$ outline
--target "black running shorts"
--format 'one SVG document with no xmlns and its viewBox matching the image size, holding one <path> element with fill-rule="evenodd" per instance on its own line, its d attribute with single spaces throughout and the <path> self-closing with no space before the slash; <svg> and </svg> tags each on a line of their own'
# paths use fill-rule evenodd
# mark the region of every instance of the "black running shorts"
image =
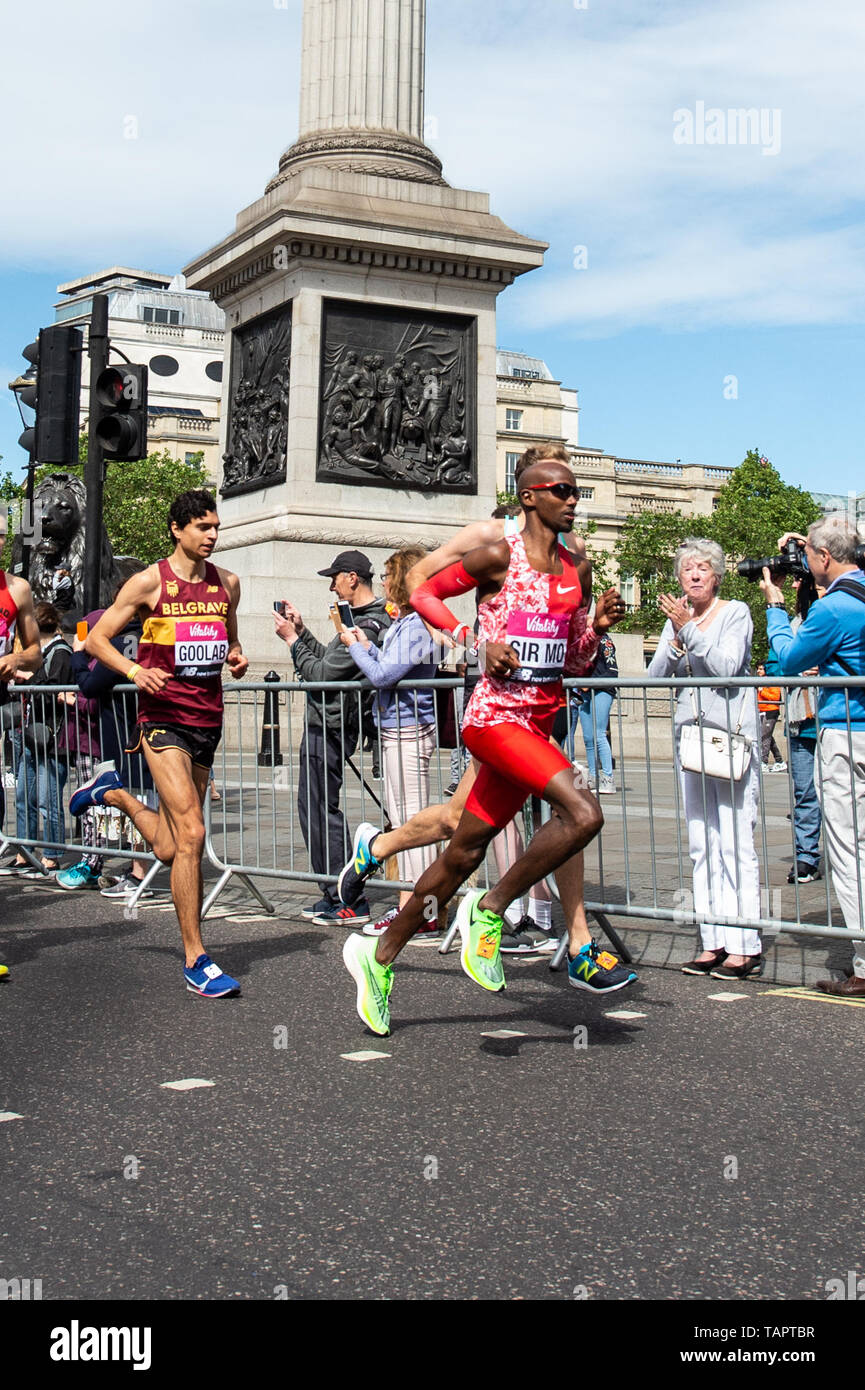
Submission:
<svg viewBox="0 0 865 1390">
<path fill-rule="evenodd" d="M 137 725 L 132 745 L 124 749 L 128 755 L 140 752 L 144 743 L 154 752 L 158 753 L 175 747 L 189 756 L 193 764 L 208 770 L 212 768 L 216 751 L 222 735 L 222 726 L 200 728 L 185 725 L 146 723 Z"/>
</svg>

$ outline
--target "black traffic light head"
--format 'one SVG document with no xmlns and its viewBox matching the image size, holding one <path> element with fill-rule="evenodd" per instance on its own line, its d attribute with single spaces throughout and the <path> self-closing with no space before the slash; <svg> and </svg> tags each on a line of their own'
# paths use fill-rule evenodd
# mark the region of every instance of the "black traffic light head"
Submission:
<svg viewBox="0 0 865 1390">
<path fill-rule="evenodd" d="M 35 424 L 23 432 L 18 442 L 41 464 L 70 464 L 78 461 L 81 368 L 83 337 L 80 329 L 64 325 L 53 325 L 40 331 L 38 339 L 23 350 L 23 355 L 37 369 L 34 381 L 19 392 L 20 402 L 37 410 Z"/>
<path fill-rule="evenodd" d="M 147 457 L 147 366 L 125 364 L 120 367 L 107 367 L 99 376 L 96 385 L 96 402 L 99 413 L 96 434 L 102 449 L 108 458 L 115 461 L 136 461 Z"/>
</svg>

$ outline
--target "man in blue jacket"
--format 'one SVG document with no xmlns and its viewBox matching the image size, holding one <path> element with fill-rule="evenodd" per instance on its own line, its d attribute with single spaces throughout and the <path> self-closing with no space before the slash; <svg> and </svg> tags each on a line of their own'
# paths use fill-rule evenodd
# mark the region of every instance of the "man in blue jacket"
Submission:
<svg viewBox="0 0 865 1390">
<path fill-rule="evenodd" d="M 844 516 L 832 516 L 812 524 L 804 543 L 808 565 L 817 584 L 827 587 L 825 597 L 813 606 L 794 637 L 780 590 L 773 584 L 767 568 L 760 586 L 768 603 L 767 622 L 768 637 L 782 675 L 793 675 L 817 666 L 822 677 L 865 676 L 865 576 L 855 563 L 859 534 Z M 817 787 L 822 805 L 825 843 L 835 890 L 848 930 L 865 932 L 865 685 L 820 690 L 816 721 L 820 731 Z M 816 987 L 832 995 L 865 996 L 865 940 L 854 940 L 853 974 L 843 981 L 823 980 Z"/>
</svg>

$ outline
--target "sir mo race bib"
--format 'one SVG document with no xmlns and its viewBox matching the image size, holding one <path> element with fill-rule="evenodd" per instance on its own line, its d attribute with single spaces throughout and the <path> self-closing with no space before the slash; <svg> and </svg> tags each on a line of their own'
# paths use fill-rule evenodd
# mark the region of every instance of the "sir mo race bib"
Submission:
<svg viewBox="0 0 865 1390">
<path fill-rule="evenodd" d="M 512 682 L 534 683 L 555 682 L 561 678 L 565 660 L 570 614 L 538 613 L 515 611 L 509 616 L 506 641 L 516 650 L 521 666 L 509 677 Z"/>
</svg>

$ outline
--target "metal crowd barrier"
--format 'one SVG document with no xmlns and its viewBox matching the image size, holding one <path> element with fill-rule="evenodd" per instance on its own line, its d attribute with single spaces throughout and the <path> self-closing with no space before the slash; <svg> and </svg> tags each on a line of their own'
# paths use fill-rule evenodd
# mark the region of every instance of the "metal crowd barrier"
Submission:
<svg viewBox="0 0 865 1390">
<path fill-rule="evenodd" d="M 461 692 L 463 681 L 453 678 L 424 683 L 400 682 L 408 713 L 399 727 L 399 750 L 369 723 L 369 686 L 357 683 L 245 682 L 226 684 L 224 735 L 214 769 L 221 802 L 206 801 L 206 858 L 218 875 L 204 902 L 207 912 L 230 881 L 240 881 L 268 912 L 275 909 L 259 885 L 263 879 L 307 886 L 332 884 L 350 852 L 353 832 L 361 821 L 400 824 L 414 808 L 449 807 L 447 788 L 460 777 L 465 755 L 457 734 L 457 748 L 444 747 L 439 706 L 431 722 L 423 715 L 423 692 Z M 840 798 L 850 809 L 849 839 L 859 845 L 865 802 L 853 779 L 865 762 L 865 735 L 854 730 L 849 699 L 863 680 L 773 677 L 675 680 L 644 677 L 570 681 L 559 734 L 564 745 L 573 737 L 578 759 L 584 758 L 570 693 L 575 686 L 588 692 L 595 748 L 600 734 L 594 690 L 616 690 L 609 725 L 616 791 L 600 798 L 606 824 L 585 852 L 585 907 L 621 950 L 608 918 L 663 922 L 687 930 L 706 917 L 696 902 L 681 779 L 674 760 L 676 699 L 681 689 L 692 690 L 700 709 L 707 689 L 728 688 L 726 733 L 735 733 L 736 702 L 766 683 L 781 687 L 784 711 L 794 690 L 844 689 L 847 727 L 832 738 L 839 747 L 832 774 L 833 806 L 838 807 L 838 768 L 846 766 L 849 784 Z M 0 713 L 0 758 L 6 805 L 0 852 L 15 846 L 36 867 L 38 846 L 50 853 L 100 854 L 109 859 L 150 861 L 149 880 L 160 868 L 147 849 L 116 836 L 120 828 L 109 817 L 68 826 L 67 796 L 91 773 L 86 757 L 63 755 L 57 742 L 30 736 L 10 707 L 21 700 L 15 686 Z M 760 771 L 759 736 L 747 776 L 760 780 L 753 838 L 759 871 L 759 911 L 712 911 L 712 920 L 727 925 L 854 940 L 865 937 L 865 863 L 859 854 L 846 888 L 848 926 L 835 900 L 825 851 L 821 853 L 824 877 L 814 884 L 787 883 L 787 868 L 796 861 L 796 791 L 791 760 L 783 774 Z M 79 744 L 83 715 L 78 704 L 61 706 L 58 697 L 77 693 L 74 687 L 41 686 L 22 691 L 45 725 L 57 708 Z M 520 850 L 516 837 L 503 836 L 476 877 L 479 884 L 496 882 Z M 739 845 L 743 821 L 734 819 L 726 861 L 736 879 L 726 886 L 742 902 L 748 844 Z M 400 879 L 373 878 L 368 885 L 374 906 L 395 906 L 398 891 L 412 888 L 415 874 Z M 720 793 L 704 769 L 696 813 L 705 818 Z M 825 779 L 818 714 L 814 771 L 819 787 Z M 737 783 L 720 781 L 735 800 Z M 134 687 L 117 687 L 116 694 L 130 697 Z M 531 810 L 527 810 L 525 832 L 531 834 Z M 314 865 L 307 843 L 315 841 Z M 564 943 L 551 964 L 563 957 Z"/>
</svg>

